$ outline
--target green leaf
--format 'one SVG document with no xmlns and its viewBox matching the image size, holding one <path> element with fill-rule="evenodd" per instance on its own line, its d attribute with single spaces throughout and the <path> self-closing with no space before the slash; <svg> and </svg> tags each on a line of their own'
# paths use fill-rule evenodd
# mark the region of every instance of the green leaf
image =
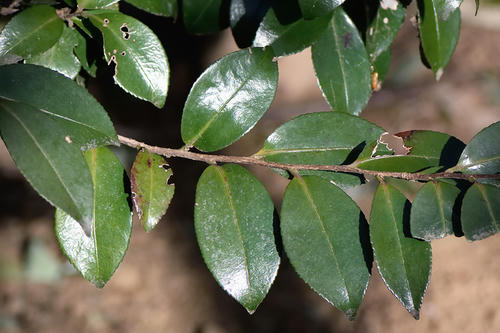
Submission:
<svg viewBox="0 0 500 333">
<path fill-rule="evenodd" d="M 198 181 L 194 214 L 196 235 L 204 260 L 212 274 L 220 285 L 234 298 L 252 314 L 266 295 L 277 273 L 280 259 L 276 250 L 273 229 L 273 205 L 269 195 L 262 184 L 250 173 L 240 165 L 227 164 L 221 167 L 217 166 L 210 166 L 203 173 Z"/>
<path fill-rule="evenodd" d="M 328 27 L 312 46 L 312 58 L 316 75 L 323 94 L 334 111 L 340 111 L 358 115 L 367 103 L 371 93 L 371 71 L 365 47 L 356 27 L 342 9 L 336 9 Z"/>
<path fill-rule="evenodd" d="M 48 115 L 64 128 L 64 136 L 69 135 L 69 139 L 83 150 L 87 150 L 100 145 L 114 144 L 118 146 L 119 142 L 112 124 L 107 114 L 100 104 L 89 94 L 87 90 L 79 86 L 73 81 L 51 70 L 38 66 L 17 64 L 19 65 L 0 66 L 0 98 L 20 102 L 34 107 L 41 113 Z"/>
<path fill-rule="evenodd" d="M 0 131 L 3 139 L 10 153 L 16 164 L 26 178 L 40 195 L 53 205 L 63 209 L 80 222 L 86 232 L 89 232 L 93 209 L 93 196 L 92 181 L 88 170 L 79 147 L 67 140 L 67 134 L 61 126 L 48 115 L 26 104 L 17 102 L 0 99 Z"/>
<path fill-rule="evenodd" d="M 166 212 L 174 193 L 175 185 L 167 183 L 172 175 L 172 171 L 162 156 L 154 154 L 145 150 L 141 150 L 137 155 L 131 170 L 131 185 L 132 197 L 141 222 L 145 231 L 149 232 L 154 228 L 161 218 Z"/>
<path fill-rule="evenodd" d="M 411 209 L 411 218 L 410 222 L 411 230 L 411 234 L 413 237 L 429 241 L 435 239 L 441 238 L 454 233 L 453 222 L 453 208 L 460 191 L 456 186 L 440 181 L 434 182 L 428 181 L 417 194 Z"/>
<path fill-rule="evenodd" d="M 177 5 L 177 0 L 124 0 L 138 8 L 146 11 L 153 14 L 158 15 L 175 18 L 177 17 L 178 6 Z"/>
<path fill-rule="evenodd" d="M 114 154 L 106 147 L 100 147 L 85 153 L 85 158 L 90 169 L 94 186 L 94 196 L 91 197 L 94 202 L 94 212 L 92 220 L 92 231 L 89 236 L 85 235 L 78 223 L 63 211 L 58 209 L 55 216 L 55 231 L 57 239 L 62 250 L 72 264 L 85 278 L 96 286 L 102 288 L 115 271 L 121 262 L 128 247 L 132 228 L 132 214 L 129 207 L 123 181 L 124 170 L 120 162 Z"/>
<path fill-rule="evenodd" d="M 237 140 L 252 128 L 268 109 L 275 95 L 278 79 L 278 68 L 277 63 L 273 61 L 273 53 L 271 49 L 263 50 L 256 48 L 252 48 L 227 55 L 209 67 L 198 79 L 194 84 L 185 103 L 181 125 L 181 132 L 183 140 L 187 146 L 193 146 L 203 151 L 214 151 L 226 147 Z"/>
<path fill-rule="evenodd" d="M 228 2 L 224 0 L 182 0 L 182 8 L 184 23 L 185 27 L 192 33 L 203 34 L 216 32 L 226 28 L 229 24 L 229 14 L 228 16 L 229 9 Z"/>
<path fill-rule="evenodd" d="M 377 91 L 382 88 L 382 83 L 385 79 L 390 67 L 391 58 L 391 54 L 390 47 L 380 54 L 377 58 L 372 61 L 373 70 L 372 71 L 372 89 Z M 373 76 L 376 75 L 376 78 Z"/>
<path fill-rule="evenodd" d="M 419 35 L 425 58 L 431 67 L 435 75 L 436 80 L 439 80 L 455 49 L 459 38 L 461 18 L 459 9 L 452 12 L 447 20 L 443 21 L 439 19 L 436 5 L 438 0 L 419 0 Z"/>
<path fill-rule="evenodd" d="M 372 265 L 371 258 L 365 258 L 364 252 L 368 249 L 370 257 L 371 251 L 368 236 L 368 226 L 359 208 L 350 197 L 341 190 L 324 179 L 313 176 L 293 178 L 287 188 L 283 200 L 281 212 L 281 232 L 286 253 L 295 269 L 302 279 L 307 283 L 319 294 L 332 304 L 342 310 L 350 319 L 354 318 L 363 298 L 368 282 Z"/>
<path fill-rule="evenodd" d="M 18 14 L 5 26 L 0 35 L 0 57 L 8 54 L 12 54 L 20 56 L 24 58 L 29 58 L 33 55 L 41 53 L 47 50 L 57 42 L 63 32 L 64 24 L 62 20 L 57 15 L 55 9 L 47 5 L 37 5 L 22 11 Z"/>
<path fill-rule="evenodd" d="M 93 59 L 89 60 L 87 56 L 87 40 L 82 34 L 78 33 L 76 35 L 77 41 L 77 45 L 74 50 L 74 53 L 78 59 L 82 67 L 90 76 L 95 78 L 97 73 L 97 68 L 96 61 Z"/>
<path fill-rule="evenodd" d="M 81 66 L 79 61 L 74 52 L 75 47 L 78 45 L 78 39 L 79 33 L 65 26 L 62 34 L 58 41 L 49 49 L 41 54 L 35 55 L 25 61 L 28 63 L 43 66 L 58 72 L 72 79 L 74 79 L 79 72 Z"/>
<path fill-rule="evenodd" d="M 268 0 L 255 0 L 251 1 L 245 0 L 232 0 L 230 6 L 229 17 L 232 34 L 239 48 L 245 48 L 251 46 L 256 34 L 256 32 L 263 18 L 269 10 L 272 1 Z"/>
<path fill-rule="evenodd" d="M 475 174 L 491 174 L 500 173 L 500 121 L 485 128 L 475 135 L 463 151 L 458 162 L 457 166 L 453 168 L 453 171 L 460 171 L 464 173 Z"/>
<path fill-rule="evenodd" d="M 305 19 L 313 19 L 317 17 L 323 16 L 328 13 L 332 11 L 342 4 L 346 0 L 299 0 L 299 4 L 302 12 Z"/>
<path fill-rule="evenodd" d="M 453 12 L 460 7 L 461 4 L 463 0 L 434 0 L 436 1 L 435 6 L 436 4 L 436 11 L 438 15 L 441 20 L 447 20 L 451 14 Z M 476 0 L 477 4 L 478 0 Z"/>
<path fill-rule="evenodd" d="M 104 41 L 104 51 L 105 57 L 109 64 L 114 63 L 115 67 L 114 81 L 126 91 L 134 96 L 152 103 L 159 108 L 164 107 L 169 83 L 169 69 L 167 57 L 159 39 L 146 25 L 136 19 L 116 11 L 107 10 L 87 12 L 91 22 L 102 32 Z"/>
<path fill-rule="evenodd" d="M 275 9 L 271 8 L 267 13 L 261 23 L 256 33 L 253 46 L 260 47 L 271 46 L 274 52 L 277 57 L 285 56 L 299 52 L 310 46 L 328 26 L 332 15 L 327 15 L 311 20 L 300 19 L 282 24 L 278 18 Z"/>
<path fill-rule="evenodd" d="M 98 9 L 105 8 L 112 5 L 116 3 L 120 0 L 77 0 L 78 7 L 82 9 Z"/>
<path fill-rule="evenodd" d="M 492 185 L 475 183 L 466 192 L 462 203 L 461 218 L 463 232 L 467 240 L 471 241 L 480 240 L 492 235 L 500 231 L 500 188 Z"/>
<path fill-rule="evenodd" d="M 357 166 L 358 168 L 366 170 L 384 171 L 393 172 L 416 172 L 421 171 L 429 167 L 433 166 L 433 163 L 424 157 L 417 156 L 399 155 L 393 156 L 380 156 L 358 163 Z"/>
<path fill-rule="evenodd" d="M 429 281 L 431 268 L 431 248 L 429 243 L 411 238 L 409 234 L 409 203 L 403 195 L 390 185 L 380 184 L 375 194 L 372 205 L 370 219 L 370 237 L 374 253 L 374 258 L 381 276 L 388 288 L 405 307 L 415 319 L 419 319 L 419 312 L 423 297 Z"/>
</svg>

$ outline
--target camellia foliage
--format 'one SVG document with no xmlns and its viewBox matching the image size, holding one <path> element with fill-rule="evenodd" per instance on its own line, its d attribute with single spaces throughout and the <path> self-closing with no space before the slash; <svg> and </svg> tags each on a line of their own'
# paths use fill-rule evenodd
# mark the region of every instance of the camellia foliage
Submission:
<svg viewBox="0 0 500 333">
<path fill-rule="evenodd" d="M 194 211 L 195 233 L 206 265 L 220 286 L 252 314 L 265 298 L 279 270 L 282 247 L 298 275 L 319 294 L 353 320 L 356 316 L 370 279 L 373 261 L 390 292 L 417 319 L 431 271 L 431 240 L 449 235 L 464 236 L 470 241 L 482 239 L 500 231 L 500 121 L 482 130 L 467 144 L 445 133 L 423 130 L 398 133 L 407 149 L 406 155 L 397 155 L 380 140 L 386 130 L 358 116 L 374 91 L 379 90 L 391 62 L 390 47 L 406 16 L 411 1 L 393 0 L 239 0 L 223 1 L 191 0 L 124 0 L 146 12 L 181 20 L 190 32 L 198 34 L 215 32 L 229 27 L 241 50 L 225 56 L 207 68 L 193 85 L 184 106 L 180 128 L 185 146 L 180 149 L 153 147 L 129 138 L 118 136 L 106 111 L 82 85 L 81 72 L 96 76 L 96 56 L 114 66 L 114 80 L 125 92 L 163 108 L 169 87 L 170 74 L 167 56 L 161 42 L 145 23 L 119 12 L 119 0 L 67 0 L 14 2 L 4 11 L 9 18 L 0 34 L 0 134 L 18 168 L 39 194 L 56 207 L 55 232 L 62 251 L 85 279 L 102 288 L 122 261 L 129 244 L 132 227 L 132 210 L 129 197 L 146 232 L 152 230 L 167 210 L 175 191 L 167 158 L 185 158 L 209 163 L 198 181 Z M 229 146 L 254 127 L 270 107 L 278 86 L 278 59 L 311 47 L 315 73 L 320 87 L 332 110 L 301 115 L 277 127 L 255 155 L 242 157 L 207 154 Z M 455 49 L 460 33 L 460 2 L 453 0 L 417 0 L 415 7 L 423 60 L 438 81 Z M 258 165 L 270 168 L 289 179 L 278 218 L 266 188 L 243 165 Z M 379 182 L 367 217 L 344 190 L 369 180 Z M 122 144 L 139 149 L 131 170 L 125 170 L 108 146 Z M 394 179 L 423 184 L 411 203 L 394 183 Z M 91 44 L 103 50 L 99 56 L 90 54 Z M 131 187 L 125 188 L 123 175 L 127 171 Z"/>
</svg>

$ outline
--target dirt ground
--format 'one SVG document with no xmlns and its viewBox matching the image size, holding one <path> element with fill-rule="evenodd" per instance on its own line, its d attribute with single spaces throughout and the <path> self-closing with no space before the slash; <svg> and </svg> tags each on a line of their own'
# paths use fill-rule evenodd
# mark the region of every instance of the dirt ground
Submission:
<svg viewBox="0 0 500 333">
<path fill-rule="evenodd" d="M 297 275 L 285 258 L 269 294 L 254 315 L 250 315 L 219 287 L 204 265 L 194 237 L 191 207 L 194 189 L 179 185 L 194 184 L 202 166 L 195 169 L 189 178 L 178 177 L 178 191 L 167 216 L 151 234 L 145 234 L 135 220 L 129 249 L 121 266 L 103 289 L 97 289 L 73 271 L 58 248 L 53 231 L 53 209 L 32 190 L 15 168 L 4 146 L 0 145 L 0 332 L 167 332 L 177 333 L 294 332 L 500 332 L 500 312 L 498 304 L 500 297 L 500 234 L 476 243 L 469 243 L 463 238 L 450 237 L 432 242 L 433 262 L 431 281 L 423 303 L 420 320 L 414 320 L 384 286 L 375 269 L 357 319 L 350 323 L 342 313 L 313 292 Z M 478 26 L 467 15 L 464 19 L 460 42 L 450 65 L 439 83 L 433 82 L 432 73 L 420 64 L 415 30 L 408 26 L 401 33 L 395 46 L 391 71 L 382 91 L 374 95 L 362 116 L 385 128 L 391 133 L 412 129 L 433 129 L 451 134 L 466 142 L 481 129 L 500 119 L 500 26 L 494 25 Z M 280 81 L 279 92 L 272 109 L 253 131 L 229 151 L 243 154 L 255 152 L 268 134 L 282 122 L 300 113 L 327 110 L 313 74 L 310 56 L 307 52 L 280 60 Z M 278 207 L 286 181 L 266 170 L 251 169 L 266 185 Z M 353 191 L 352 195 L 359 200 L 364 211 L 368 215 L 369 203 L 362 193 L 373 191 L 373 185 L 367 185 L 361 190 Z M 226 36 L 215 49 L 223 53 L 235 47 Z M 117 125 L 118 131 L 134 132 L 130 125 Z M 220 54 L 208 54 L 207 59 L 217 58 Z"/>
</svg>

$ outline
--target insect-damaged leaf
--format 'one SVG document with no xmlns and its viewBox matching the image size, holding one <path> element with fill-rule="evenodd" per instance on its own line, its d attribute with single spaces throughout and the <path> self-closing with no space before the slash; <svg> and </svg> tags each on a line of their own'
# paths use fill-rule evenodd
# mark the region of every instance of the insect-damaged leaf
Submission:
<svg viewBox="0 0 500 333">
<path fill-rule="evenodd" d="M 163 16 L 177 18 L 177 12 L 178 8 L 177 4 L 177 0 L 124 0 L 127 2 L 135 6 L 136 7 L 146 11 L 150 13 Z"/>
<path fill-rule="evenodd" d="M 229 24 L 229 1 L 221 0 L 182 0 L 182 8 L 184 24 L 191 33 L 197 33 L 202 34 L 216 32 L 226 28 Z"/>
<path fill-rule="evenodd" d="M 0 98 L 16 101 L 29 105 L 55 120 L 58 125 L 64 127 L 64 136 L 69 135 L 69 139 L 83 150 L 87 150 L 100 145 L 119 144 L 114 128 L 106 112 L 102 107 L 86 89 L 81 87 L 76 83 L 60 74 L 40 66 L 15 64 L 17 65 L 0 66 Z"/>
<path fill-rule="evenodd" d="M 11 155 L 19 169 L 41 196 L 55 206 L 63 209 L 80 222 L 87 233 L 89 232 L 93 209 L 93 193 L 92 182 L 89 171 L 79 147 L 67 139 L 67 132 L 54 120 L 50 116 L 27 104 L 0 99 L 0 129 L 1 135 Z"/>
<path fill-rule="evenodd" d="M 92 227 L 91 234 L 87 236 L 75 220 L 59 209 L 56 211 L 55 222 L 55 231 L 57 239 L 62 250 L 77 270 L 89 281 L 101 289 L 115 271 L 122 260 L 128 247 L 132 226 L 132 215 L 127 199 L 127 195 L 124 191 L 123 175 L 124 171 L 120 162 L 114 154 L 107 147 L 101 147 L 85 152 L 85 158 L 90 169 L 94 186 L 94 211 L 92 218 Z"/>
<path fill-rule="evenodd" d="M 152 230 L 166 212 L 174 193 L 175 186 L 167 182 L 172 175 L 172 171 L 162 156 L 154 154 L 146 150 L 141 150 L 137 155 L 131 171 L 131 183 L 133 199 L 135 206 L 144 229 L 148 232 Z"/>
<path fill-rule="evenodd" d="M 371 74 L 370 65 L 364 44 L 356 27 L 340 6 L 335 11 L 329 25 L 312 46 L 312 56 L 315 73 L 324 96 L 334 111 L 340 111 L 356 115 L 360 113 L 368 101 L 372 92 L 371 85 Z"/>
<path fill-rule="evenodd" d="M 342 4 L 346 0 L 298 0 L 303 15 L 305 19 L 312 19 L 321 16 L 323 16 L 329 12 L 333 11 L 336 8 Z"/>
<path fill-rule="evenodd" d="M 120 0 L 77 0 L 78 7 L 84 9 L 98 9 L 105 8 L 114 4 L 118 2 Z"/>
<path fill-rule="evenodd" d="M 421 303 L 429 281 L 431 266 L 431 248 L 429 243 L 411 238 L 409 232 L 409 203 L 403 195 L 390 185 L 380 184 L 375 194 L 372 205 L 370 219 L 370 238 L 373 248 L 375 261 L 381 276 L 388 288 L 413 316 L 418 320 Z"/>
<path fill-rule="evenodd" d="M 114 79 L 117 84 L 129 93 L 139 98 L 153 103 L 156 107 L 161 108 L 165 103 L 169 82 L 169 68 L 166 54 L 158 37 L 145 25 L 136 19 L 113 10 L 100 10 L 98 11 L 89 11 L 88 15 L 93 25 L 101 31 L 103 36 L 105 57 L 109 64 L 114 63 L 115 67 Z"/>
<path fill-rule="evenodd" d="M 287 187 L 283 200 L 281 211 L 281 232 L 285 250 L 292 264 L 299 275 L 319 294 L 344 312 L 350 319 L 354 319 L 365 292 L 369 280 L 372 263 L 371 250 L 368 237 L 368 226 L 359 208 L 347 194 L 324 179 L 315 176 L 295 177 Z"/>
<path fill-rule="evenodd" d="M 481 240 L 500 231 L 500 187 L 486 184 L 474 183 L 467 191 L 462 202 L 461 217 L 462 228 L 465 236 L 469 241 Z"/>
<path fill-rule="evenodd" d="M 254 176 L 241 166 L 232 164 L 227 164 L 221 167 L 217 166 L 210 166 L 203 173 L 198 181 L 194 214 L 196 235 L 204 260 L 212 274 L 220 285 L 233 297 L 251 313 L 255 311 L 266 295 L 277 273 L 280 259 L 276 250 L 273 229 L 273 205 L 269 195 L 263 186 Z"/>
<path fill-rule="evenodd" d="M 45 51 L 54 45 L 62 34 L 64 26 L 63 22 L 56 13 L 55 9 L 47 5 L 37 5 L 22 11 L 18 14 L 5 26 L 0 35 L 0 57 L 9 54 L 13 54 L 25 58 L 29 58 L 33 55 L 38 54 Z"/>
<path fill-rule="evenodd" d="M 203 151 L 214 151 L 226 147 L 241 137 L 252 128 L 268 109 L 274 97 L 276 91 L 278 78 L 278 68 L 277 63 L 273 61 L 273 54 L 272 49 L 263 50 L 258 48 L 252 48 L 227 55 L 209 67 L 198 79 L 194 84 L 185 103 L 181 125 L 181 132 L 183 140 L 187 146 L 194 146 Z"/>
</svg>

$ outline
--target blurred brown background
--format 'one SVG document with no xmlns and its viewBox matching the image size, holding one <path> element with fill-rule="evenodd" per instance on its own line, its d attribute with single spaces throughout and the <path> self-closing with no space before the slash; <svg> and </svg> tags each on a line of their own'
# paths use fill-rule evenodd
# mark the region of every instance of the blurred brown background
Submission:
<svg viewBox="0 0 500 333">
<path fill-rule="evenodd" d="M 313 292 L 294 272 L 286 258 L 282 262 L 277 278 L 269 294 L 254 315 L 250 315 L 219 287 L 204 265 L 195 239 L 192 218 L 195 182 L 205 165 L 186 161 L 172 160 L 177 192 L 167 215 L 153 232 L 145 234 L 136 220 L 128 253 L 116 273 L 102 290 L 97 289 L 77 274 L 67 262 L 58 248 L 53 231 L 53 208 L 37 195 L 21 176 L 1 142 L 0 150 L 0 332 L 184 332 L 189 333 L 270 332 L 500 332 L 500 239 L 498 235 L 476 243 L 468 243 L 462 238 L 451 237 L 433 242 L 433 266 L 430 286 L 425 297 L 419 322 L 414 320 L 384 286 L 375 269 L 357 319 L 353 322 Z M 463 25 L 458 48 L 440 82 L 434 83 L 432 72 L 419 63 L 417 31 L 407 21 L 394 46 L 391 70 L 382 90 L 374 95 L 362 116 L 394 133 L 412 129 L 430 129 L 449 133 L 466 142 L 481 129 L 500 119 L 500 4 L 492 2 L 482 4 L 478 17 L 474 17 L 473 1 L 466 0 L 462 7 Z M 125 95 L 112 82 L 112 69 L 101 70 L 102 81 L 89 81 L 89 88 L 109 112 L 119 133 L 160 146 L 180 147 L 179 122 L 184 100 L 193 81 L 211 62 L 236 48 L 228 30 L 219 36 L 199 37 L 186 35 L 181 27 L 167 20 L 134 12 L 160 35 L 168 54 L 172 70 L 169 96 L 165 109 L 161 111 Z M 271 109 L 257 127 L 226 152 L 234 154 L 250 154 L 258 150 L 267 135 L 283 122 L 301 113 L 328 110 L 314 77 L 309 50 L 280 60 L 279 92 Z M 266 184 L 278 209 L 286 181 L 266 169 L 254 168 L 253 172 Z M 369 199 L 365 194 L 373 192 L 373 183 L 351 192 L 368 215 Z M 133 151 L 124 148 L 117 151 L 127 168 L 133 157 Z"/>
</svg>

